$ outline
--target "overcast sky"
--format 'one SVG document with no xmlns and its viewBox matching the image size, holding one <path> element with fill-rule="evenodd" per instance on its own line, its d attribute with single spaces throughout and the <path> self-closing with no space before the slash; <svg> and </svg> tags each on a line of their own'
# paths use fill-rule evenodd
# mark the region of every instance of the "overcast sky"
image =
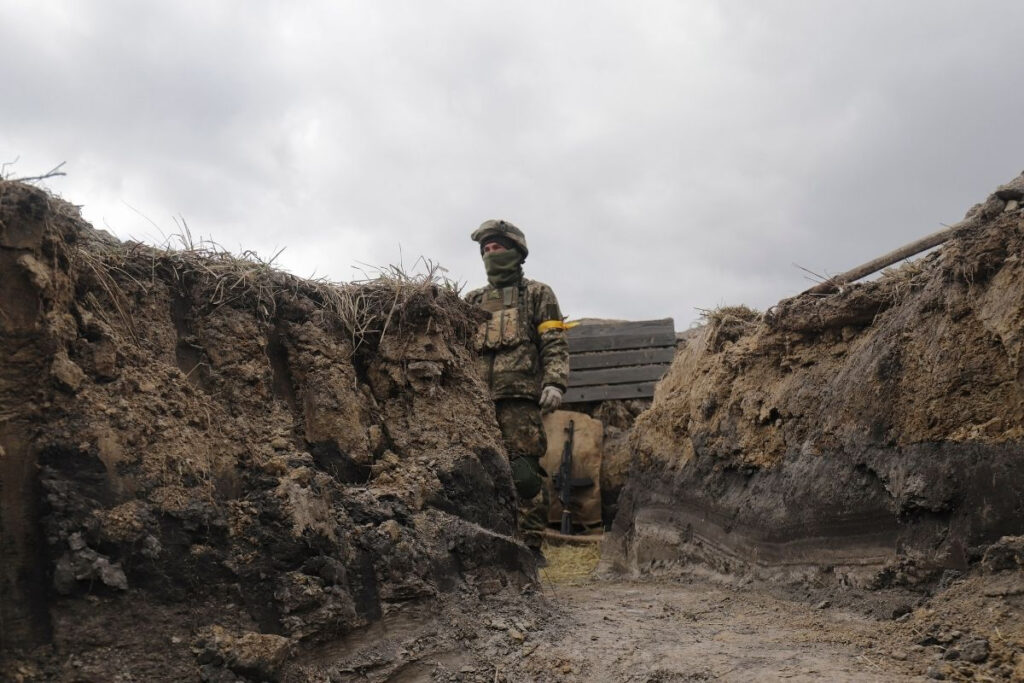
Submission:
<svg viewBox="0 0 1024 683">
<path fill-rule="evenodd" d="M 960 219 L 971 205 L 1024 169 L 1024 2 L 738 0 L 518 2 L 457 1 L 280 1 L 0 0 L 0 159 L 8 176 L 35 175 L 64 161 L 68 175 L 45 185 L 77 205 L 90 222 L 121 237 L 159 243 L 183 216 L 194 234 L 268 256 L 285 246 L 278 263 L 295 274 L 358 280 L 360 264 L 414 263 L 421 254 L 446 266 L 452 278 L 477 286 L 485 281 L 478 251 L 467 235 L 484 219 L 505 217 L 525 230 L 531 251 L 526 274 L 553 286 L 568 317 L 675 318 L 677 330 L 694 322 L 698 308 L 744 303 L 762 309 L 811 285 L 793 264 L 832 275 Z"/>
</svg>

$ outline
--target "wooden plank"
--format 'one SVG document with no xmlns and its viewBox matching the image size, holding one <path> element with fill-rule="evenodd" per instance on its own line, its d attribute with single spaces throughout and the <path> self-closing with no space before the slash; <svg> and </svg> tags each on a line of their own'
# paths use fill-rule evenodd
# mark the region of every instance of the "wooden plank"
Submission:
<svg viewBox="0 0 1024 683">
<path fill-rule="evenodd" d="M 643 382 L 641 383 L 597 386 L 593 387 L 576 387 L 568 389 L 563 398 L 563 403 L 576 403 L 618 399 L 653 398 L 656 382 Z"/>
<path fill-rule="evenodd" d="M 675 347 L 655 347 L 646 349 L 587 353 L 570 353 L 570 368 L 573 372 L 581 370 L 659 363 L 668 363 L 673 360 L 675 353 Z"/>
<path fill-rule="evenodd" d="M 971 224 L 971 220 L 967 219 L 904 246 L 841 274 L 834 276 L 802 293 L 809 294 L 826 294 L 840 289 L 842 285 L 858 280 L 897 262 L 911 257 L 925 250 L 939 245 L 951 239 L 959 229 Z"/>
<path fill-rule="evenodd" d="M 591 370 L 570 372 L 568 380 L 569 387 L 634 383 L 653 380 L 658 381 L 669 368 L 668 364 L 655 365 L 651 364 L 616 368 Z"/>
<path fill-rule="evenodd" d="M 593 337 L 575 338 L 570 335 L 568 339 L 570 353 L 633 349 L 675 345 L 675 336 L 674 331 L 659 331 L 655 332 L 637 334 L 629 333 L 616 333 Z"/>
<path fill-rule="evenodd" d="M 635 334 L 664 331 L 674 332 L 674 320 L 670 318 L 656 320 L 590 324 L 579 325 L 568 329 L 569 338 L 582 338 L 594 336 L 601 336 L 609 334 L 628 333 Z"/>
</svg>

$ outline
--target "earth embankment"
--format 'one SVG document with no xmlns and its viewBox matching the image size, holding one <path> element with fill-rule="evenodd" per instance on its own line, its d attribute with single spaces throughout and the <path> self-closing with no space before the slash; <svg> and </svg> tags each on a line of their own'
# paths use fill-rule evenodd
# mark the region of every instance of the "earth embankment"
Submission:
<svg viewBox="0 0 1024 683">
<path fill-rule="evenodd" d="M 428 605 L 446 595 L 513 593 L 536 580 L 533 559 L 515 539 L 514 488 L 485 388 L 470 368 L 468 342 L 475 315 L 444 282 L 392 272 L 360 285 L 341 286 L 294 278 L 252 257 L 236 258 L 209 244 L 164 250 L 118 241 L 84 223 L 74 207 L 28 185 L 6 182 L 0 184 L 0 538 L 0 650 L 7 654 L 43 647 L 38 676 L 112 681 L 114 672 L 141 680 L 231 680 L 225 672 L 262 680 L 279 676 L 300 649 L 341 637 L 409 604 Z"/>
<path fill-rule="evenodd" d="M 829 296 L 803 295 L 781 302 L 762 315 L 740 308 L 712 312 L 704 330 L 687 344 L 658 388 L 653 407 L 638 418 L 631 435 L 633 466 L 602 561 L 605 568 L 636 574 L 697 561 L 724 572 L 868 587 L 928 584 L 947 571 L 963 571 L 979 561 L 989 543 L 1024 532 L 1024 229 L 1024 175 L 976 206 L 951 240 L 927 256 Z"/>
</svg>

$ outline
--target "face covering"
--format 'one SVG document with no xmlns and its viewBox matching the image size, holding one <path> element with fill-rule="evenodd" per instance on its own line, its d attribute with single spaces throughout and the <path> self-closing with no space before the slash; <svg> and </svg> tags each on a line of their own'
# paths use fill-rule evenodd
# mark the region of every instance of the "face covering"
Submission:
<svg viewBox="0 0 1024 683">
<path fill-rule="evenodd" d="M 505 287 L 515 284 L 522 276 L 522 269 L 521 265 L 523 260 L 521 253 L 516 249 L 486 253 L 482 256 L 489 283 L 495 287 Z"/>
</svg>

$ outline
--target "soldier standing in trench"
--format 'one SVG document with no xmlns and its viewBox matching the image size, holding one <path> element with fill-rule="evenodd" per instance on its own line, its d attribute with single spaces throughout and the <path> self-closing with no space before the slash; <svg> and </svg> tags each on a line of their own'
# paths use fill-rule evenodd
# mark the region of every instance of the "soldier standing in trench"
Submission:
<svg viewBox="0 0 1024 683">
<path fill-rule="evenodd" d="M 525 236 L 517 227 L 503 220 L 487 220 L 470 237 L 479 244 L 489 285 L 466 294 L 466 300 L 491 314 L 490 320 L 481 324 L 475 342 L 478 353 L 478 368 L 490 389 L 519 500 L 520 527 L 526 544 L 534 553 L 541 567 L 546 563 L 540 549 L 547 520 L 547 502 L 540 459 L 546 451 L 546 439 L 540 413 L 553 411 L 560 405 L 567 383 L 569 368 L 566 329 L 556 297 L 548 285 L 524 278 L 522 266 L 528 254 Z"/>
</svg>

